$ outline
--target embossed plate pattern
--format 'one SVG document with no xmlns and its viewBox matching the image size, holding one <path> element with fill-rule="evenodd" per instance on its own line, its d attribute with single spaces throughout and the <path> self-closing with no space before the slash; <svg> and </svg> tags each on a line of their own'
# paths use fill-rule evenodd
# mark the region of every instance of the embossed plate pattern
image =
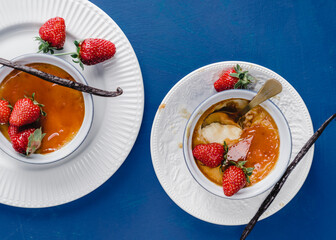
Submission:
<svg viewBox="0 0 336 240">
<path fill-rule="evenodd" d="M 274 78 L 280 81 L 284 87 L 282 93 L 271 99 L 281 109 L 288 121 L 291 130 L 293 145 L 291 162 L 313 132 L 312 122 L 308 111 L 301 97 L 291 85 L 283 78 L 274 72 L 264 67 L 255 64 L 244 62 L 231 61 L 229 62 L 221 62 L 209 65 L 196 70 L 179 81 L 169 92 L 163 100 L 157 112 L 153 123 L 151 135 L 151 152 L 153 165 L 157 176 L 163 188 L 173 201 L 184 210 L 195 217 L 208 222 L 223 225 L 239 225 L 246 224 L 255 213 L 261 203 L 270 191 L 249 199 L 239 200 L 229 200 L 213 195 L 201 187 L 190 174 L 183 158 L 182 141 L 184 129 L 190 114 L 203 100 L 216 93 L 213 87 L 214 81 L 218 79 L 223 70 L 229 69 L 238 63 L 244 70 L 248 70 L 258 81 L 250 89 L 257 91 L 267 79 Z M 300 189 L 306 178 L 312 162 L 314 149 L 312 148 L 293 172 L 272 204 L 260 219 L 270 216 L 286 205 Z"/>
<path fill-rule="evenodd" d="M 78 0 L 28 0 L 24 1 L 16 0 L 2 2 L 0 10 L 0 47 L 1 57 L 11 59 L 20 55 L 37 51 L 37 44 L 33 38 L 38 35 L 38 29 L 47 19 L 57 16 L 63 17 L 66 23 L 67 37 L 63 52 L 69 52 L 74 50 L 73 40 L 91 37 L 108 39 L 115 43 L 117 51 L 114 57 L 110 60 L 95 66 L 86 66 L 84 71 L 77 67 L 83 74 L 89 85 L 114 91 L 119 85 L 124 90 L 124 94 L 116 98 L 93 97 L 94 105 L 94 115 L 93 124 L 88 136 L 80 148 L 68 157 L 55 164 L 38 165 L 26 164 L 10 158 L 0 150 L 0 202 L 9 205 L 32 208 L 53 206 L 69 202 L 84 196 L 98 187 L 114 174 L 127 157 L 137 137 L 142 119 L 144 103 L 144 93 L 141 72 L 136 56 L 129 42 L 124 34 L 114 21 L 100 9 L 88 1 Z M 71 63 L 71 57 L 67 56 L 63 58 Z"/>
</svg>

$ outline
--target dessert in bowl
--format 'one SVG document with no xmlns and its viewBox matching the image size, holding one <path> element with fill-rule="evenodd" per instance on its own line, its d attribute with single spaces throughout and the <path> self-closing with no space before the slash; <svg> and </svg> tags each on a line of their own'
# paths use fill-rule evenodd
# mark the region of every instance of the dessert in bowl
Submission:
<svg viewBox="0 0 336 240">
<path fill-rule="evenodd" d="M 189 119 L 184 133 L 183 142 L 183 150 L 185 159 L 187 166 L 195 180 L 203 187 L 210 192 L 218 196 L 231 199 L 241 199 L 253 197 L 264 192 L 274 185 L 284 172 L 288 164 L 291 153 L 291 136 L 289 127 L 285 118 L 277 106 L 269 100 L 254 108 L 245 115 L 241 124 L 232 118 L 231 114 L 240 110 L 254 97 L 256 93 L 248 90 L 239 90 L 227 90 L 216 94 L 207 99 L 196 108 Z M 252 175 L 249 177 L 250 181 L 245 187 L 232 196 L 226 196 L 223 191 L 223 174 L 228 167 L 230 162 L 235 163 L 244 162 L 247 169 L 253 170 Z M 203 145 L 209 145 L 212 144 L 225 145 L 225 159 L 218 165 L 209 167 L 195 157 L 195 147 Z"/>
<path fill-rule="evenodd" d="M 12 157 L 21 161 L 29 163 L 50 163 L 64 158 L 76 150 L 85 139 L 90 129 L 93 118 L 93 103 L 91 95 L 51 83 L 21 71 L 11 69 L 3 66 L 0 70 L 0 97 L 6 99 L 9 103 L 13 105 L 20 99 L 34 94 L 35 100 L 44 105 L 42 109 L 46 114 L 46 116 L 42 116 L 35 122 L 31 125 L 37 128 L 42 127 L 42 132 L 46 134 L 43 139 L 40 147 L 35 154 L 27 156 L 20 154 L 13 149 L 8 132 L 8 125 L 0 125 L 1 132 L 0 139 L 1 149 Z M 59 58 L 46 54 L 28 54 L 17 57 L 11 61 L 32 67 L 59 77 L 82 83 L 87 84 L 81 73 L 69 63 Z"/>
</svg>

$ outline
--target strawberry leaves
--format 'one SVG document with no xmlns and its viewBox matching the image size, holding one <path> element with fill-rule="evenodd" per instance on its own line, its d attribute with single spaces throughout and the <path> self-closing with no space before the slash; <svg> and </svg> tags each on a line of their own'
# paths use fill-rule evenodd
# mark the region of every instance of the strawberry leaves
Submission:
<svg viewBox="0 0 336 240">
<path fill-rule="evenodd" d="M 254 168 L 255 167 L 251 167 L 247 168 L 243 166 L 245 165 L 247 161 L 240 161 L 237 163 L 233 161 L 229 161 L 233 164 L 242 169 L 246 177 L 246 181 L 249 183 L 250 183 L 250 179 L 248 178 L 252 175 Z"/>
<path fill-rule="evenodd" d="M 35 37 L 35 40 L 38 41 L 39 41 L 39 45 L 38 49 L 39 49 L 37 53 L 44 52 L 42 53 L 46 53 L 51 52 L 49 53 L 54 54 L 54 50 L 58 50 L 57 49 L 56 47 L 52 47 L 48 42 L 43 40 L 43 39 L 39 37 Z M 59 50 L 61 50 L 60 48 Z"/>
<path fill-rule="evenodd" d="M 83 70 L 84 70 L 84 66 L 80 58 L 80 42 L 76 40 L 75 39 L 74 43 L 76 47 L 77 52 L 73 53 L 70 56 L 75 59 L 73 59 L 71 60 L 75 63 L 79 63 L 79 64 L 82 69 Z"/>
<path fill-rule="evenodd" d="M 246 89 L 248 84 L 249 84 L 254 81 L 254 78 L 247 72 L 249 71 L 243 71 L 241 67 L 237 64 L 236 66 L 227 70 L 220 76 L 218 80 L 214 82 L 214 87 L 217 92 L 219 92 L 230 89 L 235 89 L 239 88 L 242 89 Z"/>
<path fill-rule="evenodd" d="M 222 161 L 219 169 L 222 173 L 224 169 L 227 164 L 227 159 L 228 149 L 229 149 L 227 144 L 225 140 L 223 144 L 224 150 L 223 161 Z"/>
<path fill-rule="evenodd" d="M 29 99 L 33 101 L 34 104 L 40 107 L 40 113 L 42 116 L 46 116 L 47 114 L 47 113 L 43 111 L 42 107 L 44 107 L 44 104 L 41 104 L 35 100 L 35 91 L 32 95 L 32 97 L 30 97 L 24 96 L 24 97 Z"/>
<path fill-rule="evenodd" d="M 38 149 L 40 148 L 42 139 L 43 139 L 46 134 L 47 133 L 42 133 L 42 128 L 37 128 L 33 133 L 32 132 L 28 138 L 28 142 L 26 150 L 26 154 L 27 156 L 33 153 Z"/>
<path fill-rule="evenodd" d="M 254 77 L 249 74 L 248 71 L 242 71 L 242 68 L 241 68 L 238 63 L 234 68 L 236 72 L 237 73 L 230 73 L 229 75 L 231 76 L 239 79 L 235 85 L 234 86 L 235 89 L 246 89 L 248 84 L 254 81 Z"/>
</svg>

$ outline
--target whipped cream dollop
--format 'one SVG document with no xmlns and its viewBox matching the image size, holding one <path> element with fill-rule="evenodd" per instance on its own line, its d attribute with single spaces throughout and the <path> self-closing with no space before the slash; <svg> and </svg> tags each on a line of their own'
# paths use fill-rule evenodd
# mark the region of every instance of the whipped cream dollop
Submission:
<svg viewBox="0 0 336 240">
<path fill-rule="evenodd" d="M 236 126 L 232 125 L 225 125 L 215 122 L 208 125 L 201 129 L 201 134 L 204 139 L 210 143 L 216 142 L 217 143 L 223 144 L 224 141 L 228 139 L 231 140 L 239 139 L 242 133 L 242 129 Z"/>
</svg>

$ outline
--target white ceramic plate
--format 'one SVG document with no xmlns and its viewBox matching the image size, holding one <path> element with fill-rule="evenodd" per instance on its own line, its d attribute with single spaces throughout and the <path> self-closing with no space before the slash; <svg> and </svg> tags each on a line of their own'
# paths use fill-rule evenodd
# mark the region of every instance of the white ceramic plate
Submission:
<svg viewBox="0 0 336 240">
<path fill-rule="evenodd" d="M 233 62 L 221 62 L 209 65 L 196 70 L 179 81 L 169 92 L 163 100 L 157 112 L 153 123 L 151 135 L 151 152 L 153 165 L 157 176 L 163 188 L 175 203 L 188 213 L 202 220 L 212 223 L 223 225 L 239 225 L 246 224 L 251 219 L 270 190 L 253 198 L 238 200 L 224 199 L 207 191 L 196 182 L 189 171 L 184 160 L 182 146 L 184 129 L 190 115 L 199 104 L 216 93 L 213 84 L 224 70 L 231 68 L 238 63 L 244 70 L 248 70 L 258 81 L 251 89 L 257 91 L 267 79 L 274 78 L 280 81 L 283 86 L 282 93 L 271 99 L 281 110 L 285 116 L 290 126 L 292 138 L 292 161 L 301 148 L 313 133 L 312 122 L 308 111 L 302 99 L 293 87 L 283 78 L 269 69 L 252 63 L 232 61 Z M 314 149 L 312 147 L 289 177 L 277 197 L 260 219 L 270 216 L 286 205 L 300 189 L 306 178 L 312 162 Z"/>
<path fill-rule="evenodd" d="M 66 24 L 67 37 L 63 52 L 74 51 L 73 40 L 91 37 L 107 39 L 115 43 L 117 51 L 114 57 L 110 60 L 95 66 L 86 66 L 84 71 L 77 67 L 83 74 L 89 85 L 114 91 L 118 86 L 124 90 L 124 94 L 116 98 L 93 97 L 94 107 L 94 115 L 92 127 L 87 137 L 81 146 L 73 154 L 58 162 L 39 166 L 25 163 L 11 158 L 0 150 L 0 202 L 8 205 L 33 208 L 53 206 L 69 202 L 84 196 L 98 187 L 114 174 L 129 154 L 138 134 L 142 119 L 144 104 L 144 91 L 140 68 L 135 54 L 128 40 L 116 23 L 100 9 L 88 1 L 72 0 L 30 0 L 24 1 L 13 0 L 2 2 L 0 10 L 0 47 L 1 57 L 11 59 L 23 54 L 36 52 L 37 44 L 33 38 L 38 35 L 38 28 L 48 19 L 57 16 L 64 17 Z M 63 58 L 71 63 L 71 58 L 67 56 Z"/>
</svg>

